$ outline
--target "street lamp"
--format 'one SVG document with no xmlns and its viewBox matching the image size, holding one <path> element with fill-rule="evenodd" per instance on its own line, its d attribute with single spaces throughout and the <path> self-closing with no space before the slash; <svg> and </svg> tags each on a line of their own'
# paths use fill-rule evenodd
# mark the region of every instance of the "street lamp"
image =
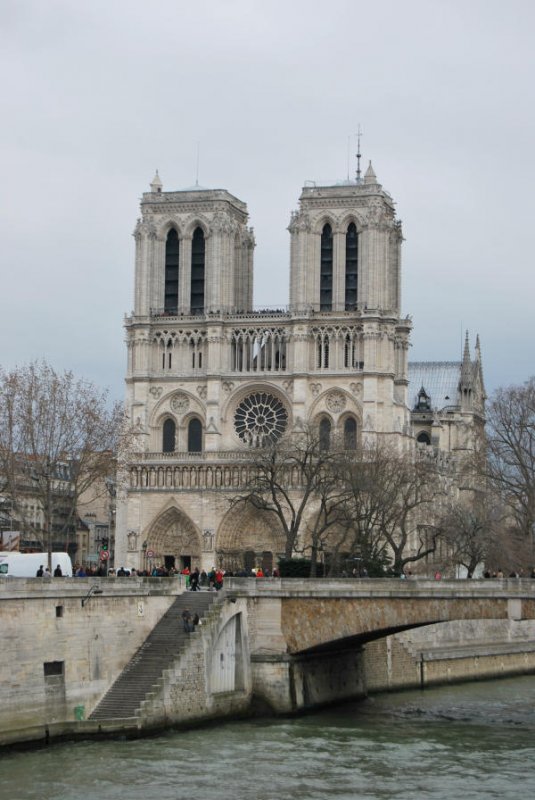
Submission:
<svg viewBox="0 0 535 800">
<path fill-rule="evenodd" d="M 146 570 L 147 564 L 146 559 L 146 555 L 148 544 L 146 540 L 145 540 L 142 545 L 143 557 L 143 570 Z"/>
<path fill-rule="evenodd" d="M 97 584 L 93 584 L 90 588 L 88 592 L 84 598 L 82 598 L 81 602 L 82 608 L 88 603 L 92 596 L 103 593 L 103 591 Z"/>
</svg>

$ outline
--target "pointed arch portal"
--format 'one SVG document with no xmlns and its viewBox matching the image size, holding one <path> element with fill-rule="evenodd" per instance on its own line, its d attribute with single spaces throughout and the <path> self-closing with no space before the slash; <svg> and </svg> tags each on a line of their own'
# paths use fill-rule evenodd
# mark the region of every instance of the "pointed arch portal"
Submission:
<svg viewBox="0 0 535 800">
<path fill-rule="evenodd" d="M 240 503 L 229 510 L 222 521 L 217 536 L 217 558 L 220 566 L 236 574 L 245 569 L 249 574 L 252 567 L 260 567 L 264 570 L 276 567 L 279 559 L 285 553 L 285 537 L 277 518 L 274 514 L 260 511 L 249 505 Z"/>
<path fill-rule="evenodd" d="M 190 518 L 175 506 L 166 510 L 151 526 L 147 536 L 147 552 L 153 552 L 152 566 L 163 564 L 168 568 L 173 567 L 180 570 L 185 567 L 200 566 L 201 552 L 201 539 L 196 527 Z M 152 565 L 147 564 L 147 568 Z"/>
</svg>

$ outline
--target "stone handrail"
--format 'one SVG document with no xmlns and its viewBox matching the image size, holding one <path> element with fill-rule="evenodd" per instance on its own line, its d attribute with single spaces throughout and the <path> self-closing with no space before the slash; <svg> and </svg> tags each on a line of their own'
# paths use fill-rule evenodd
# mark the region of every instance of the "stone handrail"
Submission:
<svg viewBox="0 0 535 800">
<path fill-rule="evenodd" d="M 232 461 L 246 461 L 251 460 L 251 450 L 249 448 L 242 450 L 232 450 L 192 452 L 175 451 L 171 452 L 145 452 L 137 453 L 135 457 L 137 461 L 186 462 L 191 463 L 198 462 L 203 463 L 207 462 Z"/>
<path fill-rule="evenodd" d="M 216 490 L 237 491 L 250 484 L 257 470 L 255 464 L 249 460 L 238 460 L 238 463 L 227 462 L 222 464 L 216 462 L 180 464 L 138 464 L 129 466 L 129 489 L 134 490 L 207 490 Z M 298 467 L 289 467 L 288 472 L 287 485 L 291 488 L 298 489 L 302 484 L 302 478 Z"/>
</svg>

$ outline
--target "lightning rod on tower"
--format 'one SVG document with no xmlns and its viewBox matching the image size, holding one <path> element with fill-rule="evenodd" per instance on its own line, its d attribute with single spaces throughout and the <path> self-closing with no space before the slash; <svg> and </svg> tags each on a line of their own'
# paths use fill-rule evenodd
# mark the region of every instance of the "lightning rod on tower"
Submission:
<svg viewBox="0 0 535 800">
<path fill-rule="evenodd" d="M 359 122 L 357 134 L 357 153 L 356 155 L 357 161 L 356 180 L 357 184 L 361 184 L 361 173 L 360 162 L 361 156 L 360 145 L 362 133 L 360 124 Z"/>
</svg>

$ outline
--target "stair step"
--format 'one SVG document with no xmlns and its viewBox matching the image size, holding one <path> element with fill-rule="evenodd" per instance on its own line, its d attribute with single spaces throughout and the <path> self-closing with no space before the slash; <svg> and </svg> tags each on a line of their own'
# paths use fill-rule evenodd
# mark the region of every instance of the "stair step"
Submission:
<svg viewBox="0 0 535 800">
<path fill-rule="evenodd" d="M 157 624 L 87 719 L 112 721 L 116 720 L 137 719 L 137 715 L 132 717 L 131 712 L 136 712 L 148 696 L 152 695 L 165 670 L 170 668 L 179 656 L 184 653 L 196 632 L 188 633 L 184 631 L 181 616 L 182 611 L 186 608 L 203 618 L 218 596 L 215 592 L 188 592 L 179 596 Z"/>
</svg>

